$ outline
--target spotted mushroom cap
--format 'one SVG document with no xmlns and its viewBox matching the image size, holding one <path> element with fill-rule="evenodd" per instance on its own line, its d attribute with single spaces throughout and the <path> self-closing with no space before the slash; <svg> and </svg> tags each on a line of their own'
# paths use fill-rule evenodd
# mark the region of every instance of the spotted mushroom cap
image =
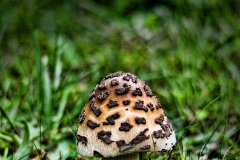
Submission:
<svg viewBox="0 0 240 160">
<path fill-rule="evenodd" d="M 176 142 L 175 134 L 173 130 L 172 126 L 165 115 L 161 105 L 156 96 L 154 96 L 151 90 L 144 81 L 140 80 L 134 75 L 130 73 L 116 72 L 105 77 L 95 88 L 91 94 L 88 102 L 81 112 L 77 131 L 76 140 L 78 153 L 83 156 L 90 157 L 111 157 L 134 152 L 155 151 L 162 151 L 171 150 Z"/>
</svg>

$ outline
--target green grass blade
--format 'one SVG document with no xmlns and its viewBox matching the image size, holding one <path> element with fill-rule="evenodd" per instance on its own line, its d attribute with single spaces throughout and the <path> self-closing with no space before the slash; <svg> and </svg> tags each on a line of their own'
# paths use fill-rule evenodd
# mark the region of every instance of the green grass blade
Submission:
<svg viewBox="0 0 240 160">
<path fill-rule="evenodd" d="M 63 51 L 62 50 L 62 49 L 64 45 L 65 44 L 59 43 L 61 42 L 60 38 L 57 38 L 56 42 L 55 46 L 56 45 L 55 57 L 54 68 L 54 74 L 53 83 L 53 87 L 55 90 L 59 87 L 60 81 L 60 76 L 62 71 L 62 67 L 61 56 Z"/>
<path fill-rule="evenodd" d="M 23 146 L 27 145 L 27 144 L 30 140 L 30 131 L 27 121 L 23 120 L 21 121 L 24 125 L 24 137 L 21 145 Z"/>
<path fill-rule="evenodd" d="M 54 118 L 54 122 L 55 122 L 59 123 L 60 119 L 64 116 L 63 115 L 66 105 L 67 101 L 70 91 L 71 90 L 67 89 L 63 91 L 63 94 L 59 104 L 59 107 L 57 108 L 59 108 L 55 117 Z"/>
<path fill-rule="evenodd" d="M 3 116 L 7 121 L 10 126 L 16 134 L 18 133 L 15 127 L 10 119 L 7 114 L 3 109 L 4 108 L 0 107 L 0 111 Z"/>
<path fill-rule="evenodd" d="M 203 108 L 192 120 L 188 125 L 176 131 L 177 132 L 182 131 L 180 130 L 184 130 L 184 131 L 180 137 L 179 139 L 181 139 L 185 133 L 185 130 L 192 125 L 194 125 L 194 122 L 197 121 L 197 118 L 200 113 L 204 110 L 210 106 L 222 97 L 220 96 L 219 96 L 215 98 L 211 101 L 205 106 Z"/>
<path fill-rule="evenodd" d="M 225 159 L 228 160 L 236 160 L 240 158 L 240 150 L 235 153 L 231 155 L 227 155 Z"/>
<path fill-rule="evenodd" d="M 42 64 L 42 81 L 43 97 L 43 103 L 44 115 L 45 123 L 46 123 L 48 127 L 50 127 L 52 120 L 52 114 L 51 97 L 51 84 L 48 69 L 48 58 L 47 56 L 43 56 L 41 60 Z"/>
<path fill-rule="evenodd" d="M 222 121 L 220 122 L 219 123 L 215 129 L 213 131 L 203 146 L 200 152 L 200 155 L 202 155 L 204 150 L 206 147 L 206 146 L 209 142 L 213 136 L 214 134 L 222 123 Z"/>
</svg>

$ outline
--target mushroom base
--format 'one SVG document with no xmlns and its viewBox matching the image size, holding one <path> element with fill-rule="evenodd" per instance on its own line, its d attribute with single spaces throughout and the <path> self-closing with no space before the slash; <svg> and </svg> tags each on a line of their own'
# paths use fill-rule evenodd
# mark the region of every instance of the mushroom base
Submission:
<svg viewBox="0 0 240 160">
<path fill-rule="evenodd" d="M 115 157 L 102 158 L 102 160 L 125 160 L 129 159 L 134 160 L 139 160 L 140 158 L 139 153 L 132 153 L 130 154 L 117 156 Z M 77 158 L 79 160 L 89 160 L 89 157 L 86 157 L 78 155 Z"/>
<path fill-rule="evenodd" d="M 130 153 L 132 154 L 123 155 L 115 157 L 104 158 L 101 160 L 125 160 L 129 159 L 134 160 L 139 160 L 140 158 L 139 153 Z"/>
</svg>

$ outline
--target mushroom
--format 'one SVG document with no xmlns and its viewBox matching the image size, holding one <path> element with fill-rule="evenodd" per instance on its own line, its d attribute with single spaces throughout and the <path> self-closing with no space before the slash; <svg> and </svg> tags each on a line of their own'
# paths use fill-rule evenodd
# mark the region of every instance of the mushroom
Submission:
<svg viewBox="0 0 240 160">
<path fill-rule="evenodd" d="M 139 79 L 134 75 L 130 73 L 120 72 L 116 72 L 106 76 L 99 84 L 98 83 L 92 92 L 86 105 L 82 110 L 79 120 L 76 137 L 77 149 L 79 155 L 86 157 L 114 157 L 122 155 L 148 151 L 155 152 L 159 152 L 173 149 L 172 148 L 176 142 L 175 134 L 171 124 L 168 119 L 164 114 L 162 106 L 147 84 L 142 80 Z"/>
</svg>

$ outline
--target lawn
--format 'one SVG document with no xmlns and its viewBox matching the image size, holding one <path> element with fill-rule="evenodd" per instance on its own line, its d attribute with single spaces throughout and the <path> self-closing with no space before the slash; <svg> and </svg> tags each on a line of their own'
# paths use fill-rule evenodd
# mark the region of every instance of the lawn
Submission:
<svg viewBox="0 0 240 160">
<path fill-rule="evenodd" d="M 79 116 L 82 109 L 88 100 L 89 95 L 97 83 L 109 73 L 120 71 L 131 72 L 146 81 L 160 101 L 177 135 L 177 144 L 173 150 L 159 155 L 145 153 L 141 155 L 142 159 L 177 159 L 181 160 L 210 159 L 224 159 L 229 160 L 240 159 L 240 38 L 240 1 L 234 0 L 168 0 L 150 1 L 144 0 L 103 1 L 89 0 L 82 1 L 72 0 L 67 1 L 27 0 L 1 0 L 0 9 L 0 160 L 28 159 L 41 150 L 39 154 L 42 159 L 47 156 L 51 159 L 76 159 L 76 151 L 75 136 Z"/>
</svg>

